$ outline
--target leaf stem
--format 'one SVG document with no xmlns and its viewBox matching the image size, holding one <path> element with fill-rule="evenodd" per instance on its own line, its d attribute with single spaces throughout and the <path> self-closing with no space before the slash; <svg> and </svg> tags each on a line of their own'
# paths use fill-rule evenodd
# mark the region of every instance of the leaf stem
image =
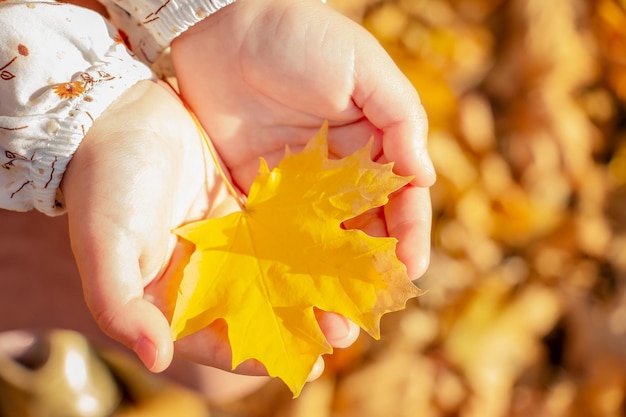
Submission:
<svg viewBox="0 0 626 417">
<path fill-rule="evenodd" d="M 217 171 L 220 177 L 225 184 L 228 191 L 235 199 L 241 210 L 245 210 L 245 203 L 242 192 L 235 187 L 232 182 L 231 177 L 226 171 L 225 165 L 208 135 L 206 131 L 193 111 L 178 91 L 167 79 L 162 79 L 172 90 L 177 96 L 188 112 L 190 116 L 196 125 L 198 130 L 202 137 L 208 149 Z"/>
</svg>

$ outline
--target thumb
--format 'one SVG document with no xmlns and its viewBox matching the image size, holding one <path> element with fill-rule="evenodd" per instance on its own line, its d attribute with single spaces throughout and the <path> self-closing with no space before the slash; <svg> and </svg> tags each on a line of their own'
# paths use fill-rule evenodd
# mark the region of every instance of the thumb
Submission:
<svg viewBox="0 0 626 417">
<path fill-rule="evenodd" d="M 77 229 L 70 215 L 70 234 L 72 238 L 72 247 L 79 269 L 86 303 L 103 332 L 135 352 L 147 368 L 154 372 L 160 372 L 166 369 L 172 361 L 173 353 L 173 344 L 167 319 L 157 307 L 145 299 L 143 287 L 139 248 L 127 234 L 111 225 L 107 230 L 108 239 L 86 237 L 93 234 L 85 233 L 83 229 Z"/>
</svg>

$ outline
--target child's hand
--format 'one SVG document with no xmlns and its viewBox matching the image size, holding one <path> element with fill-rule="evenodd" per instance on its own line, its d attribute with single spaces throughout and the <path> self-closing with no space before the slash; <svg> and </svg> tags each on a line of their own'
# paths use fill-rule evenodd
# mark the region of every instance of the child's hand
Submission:
<svg viewBox="0 0 626 417">
<path fill-rule="evenodd" d="M 102 330 L 112 337 L 136 351 L 148 368 L 157 371 L 165 369 L 172 359 L 173 348 L 168 323 L 159 309 L 144 299 L 144 287 L 162 272 L 177 241 L 170 231 L 185 221 L 202 218 L 210 210 L 209 193 L 219 190 L 219 181 L 212 166 L 205 164 L 205 147 L 188 113 L 175 97 L 164 88 L 150 81 L 143 81 L 131 88 L 98 118 L 79 147 L 66 172 L 61 186 L 66 200 L 71 242 L 81 277 L 86 302 Z"/>
<path fill-rule="evenodd" d="M 416 176 L 412 184 L 394 195 L 386 209 L 371 213 L 349 225 L 377 235 L 389 235 L 398 238 L 398 256 L 407 266 L 411 277 L 418 278 L 429 263 L 431 211 L 428 188 L 436 179 L 426 149 L 427 119 L 415 90 L 375 39 L 360 26 L 317 0 L 239 0 L 191 28 L 172 43 L 172 57 L 182 94 L 206 128 L 237 184 L 246 191 L 257 172 L 259 155 L 265 157 L 272 166 L 283 156 L 286 143 L 296 150 L 302 147 L 327 119 L 330 123 L 329 140 L 331 153 L 340 158 L 363 146 L 371 136 L 375 137 L 374 155 L 378 160 L 394 162 L 397 174 Z"/>
</svg>

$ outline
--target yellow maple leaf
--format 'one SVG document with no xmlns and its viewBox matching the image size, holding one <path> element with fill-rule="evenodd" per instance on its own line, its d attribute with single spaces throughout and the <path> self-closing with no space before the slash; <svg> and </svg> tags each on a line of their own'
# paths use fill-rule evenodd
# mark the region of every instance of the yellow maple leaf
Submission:
<svg viewBox="0 0 626 417">
<path fill-rule="evenodd" d="M 284 158 L 272 172 L 263 159 L 243 210 L 223 217 L 195 222 L 177 229 L 178 235 L 195 244 L 195 249 L 184 271 L 172 319 L 172 330 L 177 339 L 201 329 L 218 319 L 224 319 L 228 327 L 228 337 L 231 345 L 233 369 L 247 359 L 256 359 L 264 365 L 269 375 L 281 378 L 297 397 L 318 357 L 332 351 L 316 321 L 314 307 L 348 317 L 375 338 L 379 337 L 380 318 L 385 313 L 402 309 L 408 299 L 420 295 L 421 291 L 411 283 L 404 266 L 395 255 L 396 239 L 371 237 L 359 230 L 344 230 L 341 223 L 372 208 L 386 204 L 389 194 L 407 184 L 411 179 L 392 173 L 392 164 L 378 164 L 369 159 L 371 144 L 351 156 L 338 160 L 328 159 L 325 125 L 302 152 L 294 155 L 287 150 Z"/>
</svg>

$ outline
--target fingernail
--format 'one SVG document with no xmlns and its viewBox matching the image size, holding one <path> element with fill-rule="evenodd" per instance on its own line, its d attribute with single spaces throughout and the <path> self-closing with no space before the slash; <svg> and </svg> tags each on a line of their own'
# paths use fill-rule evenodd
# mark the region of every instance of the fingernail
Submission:
<svg viewBox="0 0 626 417">
<path fill-rule="evenodd" d="M 428 151 L 426 148 L 425 148 L 420 151 L 419 157 L 423 167 L 428 176 L 430 181 L 434 181 L 436 177 L 436 172 Z"/>
<path fill-rule="evenodd" d="M 152 370 L 156 364 L 158 356 L 158 352 L 154 344 L 146 336 L 141 336 L 137 341 L 134 346 L 134 350 L 137 355 L 148 369 Z"/>
<path fill-rule="evenodd" d="M 323 359 L 320 355 L 317 360 L 308 376 L 307 381 L 307 382 L 311 382 L 315 380 L 321 376 L 324 371 L 325 367 L 325 364 Z"/>
<path fill-rule="evenodd" d="M 342 348 L 346 347 L 353 342 L 353 340 L 355 337 L 355 326 L 352 326 L 350 322 L 347 319 L 343 318 L 342 321 L 343 326 L 341 327 L 337 326 L 336 331 L 331 333 L 328 338 L 328 342 L 335 347 Z"/>
</svg>

